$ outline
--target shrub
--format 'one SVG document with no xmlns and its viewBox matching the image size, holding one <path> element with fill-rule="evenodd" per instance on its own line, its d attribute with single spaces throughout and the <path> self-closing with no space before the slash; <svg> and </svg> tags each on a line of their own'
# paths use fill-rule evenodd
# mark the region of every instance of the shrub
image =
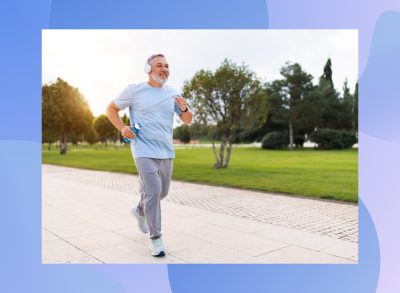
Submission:
<svg viewBox="0 0 400 293">
<path fill-rule="evenodd" d="M 338 130 L 330 129 L 319 129 L 311 133 L 310 140 L 318 145 L 317 148 L 322 149 L 340 149 L 351 148 L 353 144 L 357 142 L 355 134 L 347 131 Z"/>
<path fill-rule="evenodd" d="M 303 147 L 304 141 L 305 143 L 305 139 L 304 135 L 299 134 L 295 134 L 294 137 L 294 143 L 296 148 L 298 148 Z"/>
<path fill-rule="evenodd" d="M 174 139 L 178 139 L 183 143 L 189 143 L 191 139 L 191 134 L 190 129 L 188 125 L 183 125 L 174 129 Z"/>
<path fill-rule="evenodd" d="M 263 137 L 262 142 L 262 148 L 265 149 L 282 149 L 287 148 L 288 144 L 288 138 L 286 134 L 282 132 L 278 131 L 272 131 L 274 132 L 270 132 Z"/>
<path fill-rule="evenodd" d="M 341 131 L 341 136 L 343 147 L 344 148 L 351 148 L 356 142 L 357 144 L 357 139 L 355 134 L 351 132 L 345 131 Z"/>
</svg>

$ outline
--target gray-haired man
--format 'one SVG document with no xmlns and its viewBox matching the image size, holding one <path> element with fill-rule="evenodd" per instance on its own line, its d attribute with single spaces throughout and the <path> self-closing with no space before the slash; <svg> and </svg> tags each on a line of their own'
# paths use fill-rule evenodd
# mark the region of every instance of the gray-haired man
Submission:
<svg viewBox="0 0 400 293">
<path fill-rule="evenodd" d="M 165 250 L 161 238 L 161 211 L 160 200 L 168 194 L 173 167 L 173 159 L 175 155 L 172 142 L 174 111 L 185 124 L 191 124 L 193 113 L 189 110 L 186 100 L 180 96 L 180 92 L 165 83 L 169 76 L 169 66 L 163 54 L 157 54 L 151 56 L 147 61 L 144 69 L 148 76 L 148 81 L 130 85 L 115 99 L 111 102 L 107 109 L 107 116 L 114 126 L 120 131 L 123 136 L 131 140 L 131 150 L 139 176 L 141 200 L 138 205 L 131 211 L 138 221 L 140 230 L 145 233 L 149 232 L 151 253 L 154 256 L 165 256 Z M 125 125 L 119 116 L 117 112 L 129 106 L 130 124 L 139 123 L 141 127 L 137 137 L 130 127 Z"/>
</svg>

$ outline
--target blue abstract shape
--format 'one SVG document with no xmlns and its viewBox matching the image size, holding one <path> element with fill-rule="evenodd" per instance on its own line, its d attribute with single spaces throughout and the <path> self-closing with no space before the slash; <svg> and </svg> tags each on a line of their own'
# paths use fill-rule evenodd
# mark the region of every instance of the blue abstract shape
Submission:
<svg viewBox="0 0 400 293">
<path fill-rule="evenodd" d="M 400 90 L 399 74 L 400 62 L 400 12 L 389 11 L 382 14 L 376 25 L 372 40 L 370 54 L 366 68 L 359 82 L 360 86 L 359 93 L 359 122 L 360 131 L 372 136 L 394 142 L 400 142 L 400 130 L 399 132 L 400 118 L 399 112 L 400 106 L 400 100 L 399 96 Z"/>
<path fill-rule="evenodd" d="M 254 293 L 261 292 L 283 292 L 336 293 L 375 292 L 379 274 L 379 266 L 380 258 L 379 245 L 374 225 L 368 211 L 360 199 L 359 206 L 359 230 L 360 234 L 359 241 L 359 264 L 351 265 L 347 264 L 305 265 L 279 265 L 275 264 L 233 265 L 168 265 L 171 288 L 174 293 L 189 292 L 193 293 L 214 292 L 222 293 L 227 292 L 250 292 Z"/>
<path fill-rule="evenodd" d="M 359 143 L 361 146 L 359 152 L 359 193 L 367 207 L 374 221 L 380 243 L 380 277 L 378 285 L 378 292 L 400 292 L 400 284 L 398 279 L 400 268 L 400 256 L 399 249 L 400 237 L 397 226 L 400 221 L 400 215 L 398 211 L 400 204 L 400 185 L 399 176 L 400 154 L 400 143 L 388 142 L 384 140 L 375 138 L 360 132 L 359 135 Z"/>
<path fill-rule="evenodd" d="M 47 26 L 50 7 L 50 0 L 44 1 L 0 1 L 0 33 L 2 46 L 0 46 L 0 81 L 1 95 L 0 118 L 1 131 L 0 132 L 0 139 L 9 140 L 29 140 L 39 142 L 41 141 L 41 48 L 41 29 Z"/>
<path fill-rule="evenodd" d="M 222 29 L 227 28 L 231 29 L 238 28 L 244 29 L 257 28 L 268 28 L 268 23 L 266 5 L 265 1 L 258 0 L 248 1 L 237 0 L 225 1 L 215 1 L 211 0 L 195 1 L 176 0 L 174 1 L 156 0 L 150 1 L 138 1 L 122 0 L 118 1 L 106 0 L 89 0 L 85 1 L 73 0 L 67 1 L 53 0 L 51 12 L 50 23 L 51 28 L 98 28 L 114 29 L 119 28 L 140 29 L 144 28 L 151 29 L 175 29 L 179 28 L 186 29 Z"/>
<path fill-rule="evenodd" d="M 58 292 L 62 293 L 79 292 L 123 292 L 121 286 L 107 275 L 95 270 L 89 265 L 41 265 L 41 258 L 41 157 L 41 143 L 18 141 L 0 141 L 1 180 L 2 210 L 0 214 L 0 229 L 2 233 L 1 244 L 2 258 L 0 265 L 0 273 L 1 277 L 0 292 Z"/>
<path fill-rule="evenodd" d="M 144 265 L 140 264 L 132 265 L 122 265 L 109 264 L 107 265 L 101 265 L 94 267 L 98 270 L 102 272 L 107 276 L 118 282 L 123 288 L 125 292 L 130 292 L 151 293 L 158 292 L 167 293 L 171 292 L 168 277 L 168 269 L 166 265 L 156 264 L 150 264 Z"/>
</svg>

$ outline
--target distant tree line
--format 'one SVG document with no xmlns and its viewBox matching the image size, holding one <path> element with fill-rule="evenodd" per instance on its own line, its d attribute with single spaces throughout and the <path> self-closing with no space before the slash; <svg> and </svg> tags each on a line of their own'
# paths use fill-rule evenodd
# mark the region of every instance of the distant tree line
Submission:
<svg viewBox="0 0 400 293">
<path fill-rule="evenodd" d="M 346 79 L 344 83 L 342 96 L 334 87 L 332 76 L 332 64 L 329 58 L 324 67 L 323 72 L 317 85 L 312 84 L 313 77 L 304 71 L 298 63 L 292 64 L 287 63 L 281 70 L 282 79 L 266 84 L 270 109 L 267 122 L 259 133 L 253 133 L 252 139 L 263 139 L 263 145 L 267 146 L 275 141 L 282 141 L 282 147 L 288 146 L 291 150 L 294 146 L 298 147 L 303 145 L 305 138 L 317 143 L 318 148 L 349 148 L 357 141 L 358 123 L 358 83 L 352 94 Z M 322 143 L 331 140 L 337 143 Z M 270 135 L 264 136 L 265 132 Z M 276 144 L 274 148 L 279 148 Z"/>
<path fill-rule="evenodd" d="M 233 138 L 233 143 L 261 141 L 264 148 L 279 149 L 301 147 L 307 139 L 317 144 L 317 148 L 326 149 L 341 149 L 350 147 L 357 142 L 358 124 L 358 83 L 353 91 L 349 88 L 347 80 L 343 83 L 342 95 L 335 89 L 332 78 L 332 61 L 328 59 L 317 84 L 313 84 L 313 77 L 302 69 L 301 65 L 297 63 L 292 64 L 287 61 L 280 71 L 282 78 L 263 84 L 264 95 L 258 99 L 258 104 L 267 116 L 260 115 L 260 109 L 252 110 L 253 115 L 249 115 L 255 124 L 250 123 L 251 127 L 246 129 L 244 123 L 229 126 L 230 129 L 236 129 L 236 134 Z M 226 59 L 211 79 L 207 80 L 206 76 L 213 73 L 200 71 L 190 81 L 185 84 L 185 93 L 189 98 L 192 106 L 196 111 L 195 120 L 189 130 L 189 134 L 192 138 L 207 137 L 211 140 L 223 141 L 223 128 L 221 121 L 230 125 L 226 118 L 228 107 L 236 107 L 242 114 L 247 112 L 241 103 L 245 103 L 247 97 L 243 96 L 236 100 L 232 98 L 236 94 L 232 91 L 236 86 L 240 88 L 238 80 L 239 73 L 249 69 L 244 66 L 238 66 Z M 230 117 L 237 117 L 231 121 L 240 121 L 240 114 L 231 112 Z M 268 109 L 264 110 L 266 105 L 259 101 L 264 98 Z M 214 85 L 217 83 L 223 83 L 225 87 Z M 242 87 L 242 94 L 246 87 Z M 229 74 L 227 68 L 231 68 Z"/>
<path fill-rule="evenodd" d="M 77 88 L 73 87 L 59 77 L 54 83 L 47 84 L 42 86 L 42 143 L 47 143 L 49 150 L 52 143 L 57 143 L 60 150 L 60 154 L 66 154 L 68 143 L 77 144 L 80 142 L 85 141 L 92 145 L 98 142 L 103 142 L 106 146 L 108 141 L 116 142 L 123 140 L 119 132 L 109 121 L 106 115 L 101 115 L 98 117 L 94 117 L 87 102 Z M 125 114 L 122 120 L 129 126 L 129 120 Z"/>
</svg>

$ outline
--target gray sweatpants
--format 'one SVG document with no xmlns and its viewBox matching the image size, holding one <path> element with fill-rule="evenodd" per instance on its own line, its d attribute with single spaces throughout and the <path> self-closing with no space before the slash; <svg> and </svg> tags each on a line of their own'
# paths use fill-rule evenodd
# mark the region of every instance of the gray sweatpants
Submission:
<svg viewBox="0 0 400 293">
<path fill-rule="evenodd" d="M 161 236 L 161 208 L 160 201 L 168 194 L 173 168 L 173 159 L 135 158 L 135 164 L 139 174 L 139 188 L 141 199 L 138 205 L 137 210 L 140 215 L 144 216 L 148 225 L 150 237 L 152 240 Z"/>
</svg>

